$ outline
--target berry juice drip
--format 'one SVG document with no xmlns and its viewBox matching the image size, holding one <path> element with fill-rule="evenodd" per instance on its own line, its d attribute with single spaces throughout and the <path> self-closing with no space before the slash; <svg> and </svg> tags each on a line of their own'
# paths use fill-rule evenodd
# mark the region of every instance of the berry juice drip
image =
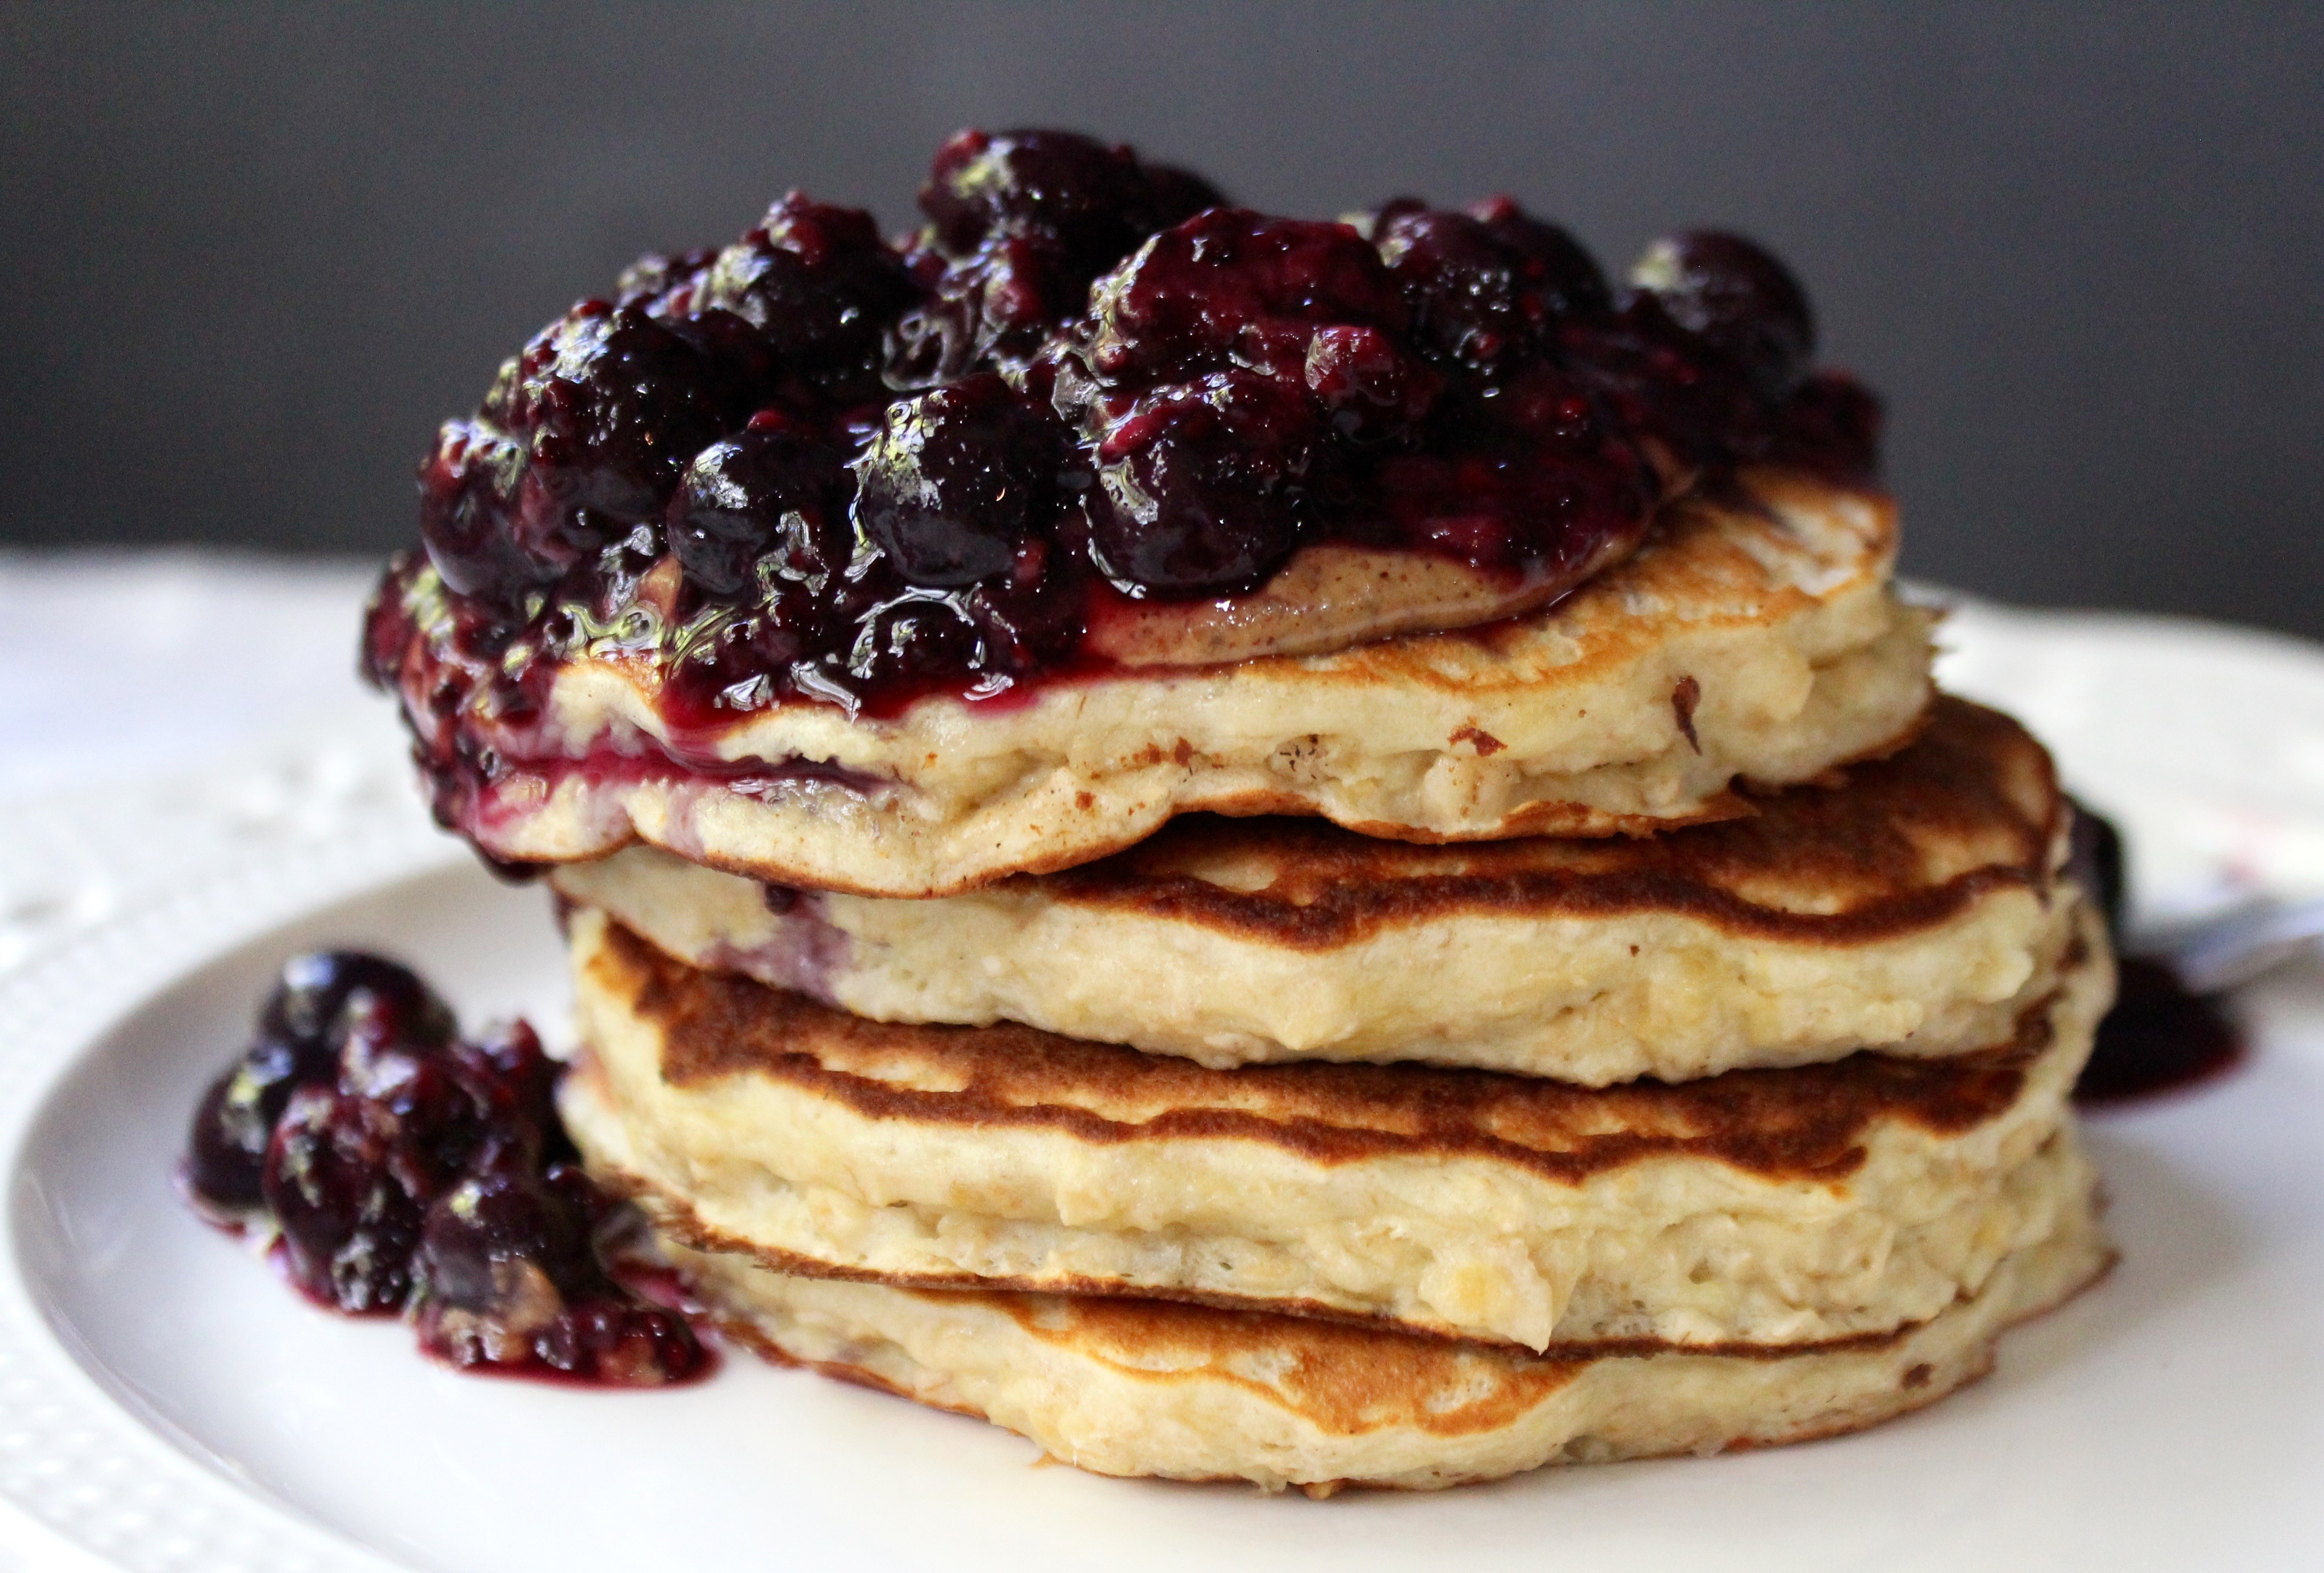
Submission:
<svg viewBox="0 0 2324 1573">
<path fill-rule="evenodd" d="M 2103 1105 L 2134 1100 L 2210 1079 L 2240 1064 L 2246 1052 L 2242 1034 L 2214 1000 L 2190 992 L 2169 965 L 2152 959 L 2121 957 L 2116 1000 L 2100 1025 L 2091 1056 L 2077 1081 L 2073 1099 L 2082 1105 Z M 2123 841 L 2114 824 L 2078 802 L 2073 806 L 2069 874 L 2099 907 L 2119 953 L 2126 895 Z"/>
<path fill-rule="evenodd" d="M 706 1374 L 713 1359 L 678 1313 L 639 1300 L 613 1280 L 600 1252 L 628 1219 L 584 1174 L 554 1107 L 558 1066 L 523 1022 L 472 1043 L 460 1037 L 449 1008 L 410 970 L 373 955 L 332 952 L 293 957 L 261 1012 L 252 1044 L 206 1092 L 194 1118 L 181 1178 L 194 1204 L 215 1222 L 272 1227 L 277 1260 L 290 1283 L 316 1303 L 351 1315 L 405 1315 L 429 1353 L 462 1368 L 625 1385 L 665 1385 Z"/>
<path fill-rule="evenodd" d="M 422 757 L 441 780 L 488 777 L 492 761 L 457 759 L 456 714 L 520 723 L 539 709 L 558 663 L 583 654 L 648 662 L 669 725 L 710 731 L 766 705 L 813 702 L 881 716 L 933 692 L 989 699 L 1090 668 L 1082 639 L 1098 601 L 1220 600 L 1258 588 L 1301 547 L 1331 542 L 1449 557 L 1517 585 L 1626 550 L 1671 490 L 1721 486 L 1739 465 L 1775 463 L 1858 482 L 1874 469 L 1878 407 L 1852 380 L 1811 370 L 1815 335 L 1804 292 L 1775 258 L 1731 235 L 1688 234 L 1656 244 L 1621 289 L 1568 234 L 1499 198 L 1452 211 L 1402 198 L 1347 224 L 1278 218 L 1232 207 L 1204 179 L 1066 132 L 963 133 L 941 148 L 919 198 L 924 227 L 891 244 L 865 213 L 788 195 L 733 246 L 641 259 L 606 297 L 581 301 L 508 361 L 475 412 L 446 424 L 420 470 L 422 555 L 392 566 L 366 638 L 366 670 L 448 727 Z"/>
<path fill-rule="evenodd" d="M 2100 1026 L 2091 1057 L 2076 1082 L 2073 1098 L 2082 1105 L 2104 1105 L 2129 1101 L 2209 1080 L 2240 1064 L 2246 1051 L 2241 1033 L 2211 999 L 2191 993 L 2166 964 L 2141 958 L 2126 958 L 2121 962 L 2117 999 Z"/>
</svg>

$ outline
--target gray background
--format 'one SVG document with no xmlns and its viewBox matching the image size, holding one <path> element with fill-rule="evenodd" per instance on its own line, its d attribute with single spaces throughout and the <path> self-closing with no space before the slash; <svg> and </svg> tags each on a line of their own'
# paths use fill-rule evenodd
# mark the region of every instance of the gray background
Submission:
<svg viewBox="0 0 2324 1573">
<path fill-rule="evenodd" d="M 381 552 L 412 535 L 411 465 L 440 417 L 473 405 L 503 354 L 642 248 L 728 240 L 791 184 L 902 223 L 934 144 L 962 124 L 1076 125 L 1200 168 L 1253 206 L 1323 216 L 1407 190 L 1449 202 L 1500 189 L 1569 225 L 1618 270 L 1655 232 L 1705 222 L 1750 229 L 1794 262 L 1820 307 L 1828 357 L 1866 374 L 1890 400 L 1889 475 L 1906 505 L 1909 570 L 2013 600 L 2181 610 L 2324 635 L 2324 550 L 2313 494 L 2324 443 L 2324 7 L 1437 5 L 1071 4 L 124 9 L 18 3 L 0 9 L 0 545 L 195 540 L 302 550 Z"/>
</svg>

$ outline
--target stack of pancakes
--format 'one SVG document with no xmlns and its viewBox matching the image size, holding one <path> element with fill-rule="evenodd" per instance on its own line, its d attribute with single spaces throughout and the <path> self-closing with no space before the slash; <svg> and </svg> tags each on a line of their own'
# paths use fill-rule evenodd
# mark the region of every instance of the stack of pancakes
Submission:
<svg viewBox="0 0 2324 1573">
<path fill-rule="evenodd" d="M 1756 501 L 1676 509 L 1641 552 L 1553 607 L 1483 631 L 1406 635 L 1342 652 L 1112 671 L 1001 708 L 930 697 L 891 722 L 792 706 L 765 722 L 818 733 L 735 746 L 837 765 L 708 801 L 665 785 L 632 795 L 621 823 L 645 843 L 558 869 L 585 1040 L 565 1113 L 595 1173 L 634 1199 L 711 1312 L 765 1353 L 1001 1423 L 1093 1471 L 1291 1485 L 1435 1486 L 1572 1462 L 1779 1442 L 1858 1427 L 1929 1402 L 1985 1370 L 1999 1329 L 2089 1283 L 2107 1259 L 2066 1100 L 2113 988 L 2103 930 L 2065 865 L 2070 812 L 2043 749 L 2005 716 L 1930 693 L 1928 619 L 1893 595 L 1894 518 L 1879 498 L 1790 477 L 1756 476 Z M 616 676 L 578 673 L 559 702 L 622 710 Z M 534 829 L 567 856 L 550 803 Z"/>
</svg>

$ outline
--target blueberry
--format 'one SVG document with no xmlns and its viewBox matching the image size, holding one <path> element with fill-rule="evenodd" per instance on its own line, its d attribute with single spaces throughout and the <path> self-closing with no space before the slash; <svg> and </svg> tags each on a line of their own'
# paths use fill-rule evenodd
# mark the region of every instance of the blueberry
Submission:
<svg viewBox="0 0 2324 1573">
<path fill-rule="evenodd" d="M 1228 199 L 1220 189 L 1198 174 L 1176 167 L 1149 164 L 1146 166 L 1149 232 L 1169 227 L 1208 209 L 1227 205 Z"/>
<path fill-rule="evenodd" d="M 413 1265 L 422 1294 L 467 1310 L 519 1316 L 525 1312 L 513 1300 L 546 1295 L 550 1315 L 567 1301 L 610 1288 L 592 1246 L 593 1218 L 540 1175 L 515 1166 L 494 1166 L 464 1177 L 429 1207 Z"/>
<path fill-rule="evenodd" d="M 1399 438 L 1409 435 L 1432 407 L 1444 381 L 1379 329 L 1359 327 L 1329 327 L 1317 329 L 1310 341 L 1304 373 L 1307 387 L 1323 409 L 1334 431 L 1344 437 L 1369 439 Z"/>
<path fill-rule="evenodd" d="M 782 381 L 782 361 L 769 336 L 733 312 L 713 307 L 684 315 L 660 318 L 669 332 L 689 346 L 700 359 L 702 379 L 722 431 L 733 428 L 776 396 Z"/>
<path fill-rule="evenodd" d="M 263 1193 L 280 1229 L 288 1274 L 311 1299 L 351 1313 L 387 1314 L 401 1311 L 410 1289 L 410 1263 L 426 1203 L 411 1166 L 395 1163 L 401 1133 L 392 1116 L 362 1095 L 329 1087 L 309 1087 L 295 1091 L 278 1123 L 266 1156 Z"/>
<path fill-rule="evenodd" d="M 296 954 L 284 962 L 277 984 L 262 1007 L 258 1025 L 262 1035 L 300 1045 L 328 1044 L 344 1027 L 347 1007 L 358 994 L 368 995 L 376 1006 L 392 1012 L 407 1041 L 431 1047 L 450 1042 L 457 1029 L 450 1008 L 411 969 L 378 955 L 362 952 L 329 951 Z"/>
<path fill-rule="evenodd" d="M 1371 245 L 1349 225 L 1268 217 L 1247 210 L 1220 207 L 1156 235 L 1131 260 L 1093 287 L 1091 304 L 1094 330 L 1086 356 L 1092 370 L 1111 385 L 1155 382 L 1237 366 L 1288 381 L 1301 377 L 1314 328 L 1331 324 L 1372 327 L 1400 335 L 1406 325 L 1406 308 L 1397 285 Z"/>
<path fill-rule="evenodd" d="M 568 1162 L 577 1155 L 560 1122 L 554 1099 L 565 1066 L 548 1055 L 530 1024 L 520 1020 L 499 1026 L 478 1040 L 456 1042 L 447 1050 L 451 1072 L 481 1110 L 485 1127 L 479 1148 L 504 1154 L 517 1154 L 532 1166 Z"/>
<path fill-rule="evenodd" d="M 973 252 L 992 232 L 1041 232 L 1058 237 L 1074 251 L 1112 253 L 1094 264 L 1100 268 L 1118 260 L 1153 227 L 1145 225 L 1148 183 L 1132 151 L 1065 131 L 1022 130 L 990 134 L 977 131 L 962 132 L 939 149 L 918 199 L 942 247 L 956 255 Z"/>
<path fill-rule="evenodd" d="M 816 203 L 794 191 L 774 204 L 759 227 L 720 253 L 701 290 L 702 305 L 732 311 L 762 332 L 787 369 L 843 393 L 877 384 L 872 376 L 884 329 L 919 293 L 899 256 L 883 242 L 869 213 Z"/>
<path fill-rule="evenodd" d="M 1878 398 L 1844 372 L 1826 371 L 1812 374 L 1800 384 L 1778 413 L 1773 457 L 1845 482 L 1864 483 L 1877 476 L 1883 410 Z"/>
<path fill-rule="evenodd" d="M 1183 170 L 1141 163 L 1132 150 L 1068 132 L 1030 129 L 999 132 L 963 131 L 939 149 L 918 198 L 937 244 L 954 257 L 967 256 L 998 235 L 1038 235 L 1054 243 L 1062 265 L 1085 280 L 1118 262 L 1148 235 L 1224 201 L 1211 184 Z"/>
<path fill-rule="evenodd" d="M 732 595 L 750 584 L 753 565 L 770 551 L 783 550 L 793 567 L 808 572 L 825 571 L 844 552 L 845 502 L 851 480 L 837 450 L 788 423 L 769 423 L 706 446 L 689 465 L 666 516 L 669 547 L 689 578 L 712 595 Z"/>
<path fill-rule="evenodd" d="M 626 268 L 617 279 L 614 299 L 616 306 L 641 308 L 655 315 L 683 315 L 692 303 L 692 292 L 699 288 L 718 254 L 714 249 L 703 248 L 673 253 L 648 253 Z"/>
<path fill-rule="evenodd" d="M 1463 368 L 1489 372 L 1537 353 L 1554 319 L 1606 305 L 1606 288 L 1592 262 L 1563 232 L 1532 219 L 1504 198 L 1479 207 L 1479 213 L 1437 211 L 1391 203 L 1374 224 L 1374 243 L 1403 287 L 1413 313 L 1415 336 L 1440 360 Z"/>
<path fill-rule="evenodd" d="M 1053 509 L 1056 473 L 1064 456 L 1065 435 L 1053 414 L 1022 397 L 997 374 L 982 373 L 890 406 L 880 431 L 856 463 L 855 520 L 865 535 L 883 550 L 908 584 L 936 587 L 963 587 L 1009 570 L 1022 539 L 1040 532 Z"/>
<path fill-rule="evenodd" d="M 1588 251 L 1565 230 L 1529 216 L 1509 198 L 1496 196 L 1471 204 L 1466 210 L 1520 260 L 1520 276 L 1526 290 L 1537 292 L 1547 313 L 1561 317 L 1599 315 L 1611 308 L 1611 292 L 1600 267 Z"/>
<path fill-rule="evenodd" d="M 677 332 L 635 309 L 585 303 L 530 346 L 505 396 L 488 400 L 484 412 L 526 440 L 527 458 L 511 527 L 518 545 L 534 558 L 560 567 L 659 514 L 688 459 L 722 433 L 733 416 L 721 369 Z"/>
<path fill-rule="evenodd" d="M 1674 322 L 1716 348 L 1743 372 L 1766 398 L 1781 399 L 1795 390 L 1809 370 L 1816 341 L 1812 318 L 1803 289 L 1779 260 L 1748 239 L 1721 232 L 1696 231 L 1665 237 L 1650 245 L 1631 271 L 1634 285 L 1653 294 Z"/>
<path fill-rule="evenodd" d="M 1101 447 L 1098 487 L 1089 504 L 1092 554 L 1103 572 L 1133 592 L 1231 593 L 1257 585 L 1296 543 L 1302 515 L 1300 487 L 1313 458 L 1311 415 L 1305 402 L 1268 380 L 1239 372 L 1161 390 L 1145 399 L 1109 433 Z"/>
<path fill-rule="evenodd" d="M 318 1041 L 296 1043 L 279 1037 L 261 1037 L 209 1088 L 197 1109 L 190 1134 L 185 1179 L 197 1197 L 222 1213 L 244 1212 L 262 1206 L 264 1156 L 273 1127 L 294 1091 L 301 1086 L 327 1084 L 336 1072 L 336 1053 Z"/>
<path fill-rule="evenodd" d="M 1031 130 L 999 133 L 963 132 L 939 150 L 919 202 L 932 222 L 927 237 L 940 265 L 925 300 L 900 317 L 887 346 L 883 374 L 890 387 L 909 391 L 958 380 L 981 365 L 1020 366 L 1037 354 L 1052 327 L 1083 310 L 1093 279 L 1120 262 L 1150 235 L 1222 201 L 1217 190 L 1185 171 L 1141 164 L 1131 151 L 1065 132 Z"/>
<path fill-rule="evenodd" d="M 436 446 L 420 465 L 420 534 L 431 564 L 453 592 L 513 609 L 526 593 L 555 578 L 556 568 L 529 555 L 517 545 L 509 527 L 526 460 L 525 445 L 485 422 L 456 419 L 441 427 Z"/>
<path fill-rule="evenodd" d="M 619 1385 L 654 1385 L 683 1381 L 708 1368 L 711 1357 L 678 1312 L 625 1299 L 605 1298 L 584 1302 L 568 1309 L 534 1341 L 540 1360 L 552 1368 Z"/>
<path fill-rule="evenodd" d="M 936 281 L 924 302 L 900 316 L 885 345 L 882 375 L 890 389 L 908 391 L 960 380 L 980 365 L 1022 366 L 1044 345 L 1051 326 L 1081 311 L 1094 269 L 1077 266 L 1059 243 L 1049 236 L 1001 234 L 991 237 L 975 253 L 948 267 Z"/>
<path fill-rule="evenodd" d="M 853 643 L 846 654 L 845 670 L 859 684 L 874 689 L 890 685 L 926 685 L 974 672 L 983 666 L 984 643 L 982 632 L 958 599 L 925 591 L 904 593 L 877 605 L 857 620 Z"/>
</svg>

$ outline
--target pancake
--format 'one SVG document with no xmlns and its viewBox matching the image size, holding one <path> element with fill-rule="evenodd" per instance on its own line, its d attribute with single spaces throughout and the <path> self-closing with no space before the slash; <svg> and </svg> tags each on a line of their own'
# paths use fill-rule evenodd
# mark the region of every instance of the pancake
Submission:
<svg viewBox="0 0 2324 1573">
<path fill-rule="evenodd" d="M 1555 1358 L 1297 1318 L 1225 1311 L 1151 1301 L 914 1290 L 782 1275 L 740 1256 L 673 1249 L 679 1268 L 731 1332 L 773 1357 L 993 1421 L 1030 1438 L 1051 1457 L 1102 1475 L 1249 1480 L 1271 1490 L 1296 1485 L 1321 1496 L 1346 1484 L 1425 1489 L 1493 1479 L 1541 1466 L 1773 1445 L 1852 1430 L 1928 1403 L 1988 1370 L 1999 1331 L 2063 1300 L 2101 1274 L 2111 1256 L 2092 1219 L 2087 1171 L 2077 1166 L 2051 1233 L 2004 1256 L 1977 1292 L 1886 1338 L 1762 1357 L 1663 1349 Z"/>
<path fill-rule="evenodd" d="M 2081 954 L 2052 998 L 2025 1008 L 2011 1038 L 1978 1053 L 1924 1061 L 1864 1053 L 1831 1064 L 1596 1090 L 1475 1071 L 1338 1064 L 1210 1068 L 1008 1025 L 982 1028 L 874 1024 L 747 980 L 698 972 L 585 908 L 569 916 L 585 1054 L 563 1097 L 567 1122 L 595 1173 L 685 1244 L 746 1252 L 777 1270 L 927 1286 L 1128 1293 L 1369 1320 L 1539 1350 L 1646 1339 L 1714 1348 L 1797 1345 L 1891 1331 L 1974 1292 L 2002 1257 L 2050 1230 L 2057 1187 L 2039 1164 L 2113 987 L 2100 928 L 2085 912 Z"/>
<path fill-rule="evenodd" d="M 866 895 L 926 897 L 966 891 L 1016 872 L 1054 872 L 1130 846 L 1186 811 L 1319 815 L 1369 835 L 1429 842 L 1539 834 L 1644 833 L 1748 812 L 1735 783 L 1792 784 L 1897 748 L 1917 725 L 1928 700 L 1929 618 L 1890 593 L 1896 523 L 1887 499 L 1782 473 L 1759 474 L 1754 500 L 1674 504 L 1639 552 L 1545 611 L 1471 630 L 1397 637 L 1336 652 L 1186 667 L 1104 667 L 982 703 L 932 695 L 888 720 L 799 700 L 750 712 L 724 725 L 674 728 L 658 703 L 659 666 L 609 635 L 600 652 L 564 662 L 541 702 L 441 712 L 433 654 L 457 641 L 447 610 L 407 607 L 420 631 L 401 657 L 405 711 L 433 756 L 469 762 L 441 782 L 437 811 L 493 858 L 550 863 L 600 858 L 638 840 L 755 879 Z"/>
<path fill-rule="evenodd" d="M 1219 1066 L 1301 1060 L 1410 1060 L 1516 1072 L 1590 1085 L 1831 1060 L 1867 1045 L 1921 1056 L 1974 1050 L 2007 1035 L 2020 1011 L 2052 990 L 2073 931 L 2071 895 L 2053 888 L 2069 818 L 2047 754 L 2014 721 L 1961 701 L 1940 698 L 1919 741 L 1890 759 L 1852 769 L 1845 790 L 1798 789 L 1759 801 L 1756 816 L 1638 839 L 1533 839 L 1433 847 L 1379 841 L 1312 820 L 1183 817 L 1130 851 L 1056 875 L 1017 877 L 963 896 L 919 901 L 776 890 L 643 847 L 555 871 L 556 888 L 696 966 L 740 972 L 875 1020 L 986 1025 L 1004 1019 Z"/>
</svg>

